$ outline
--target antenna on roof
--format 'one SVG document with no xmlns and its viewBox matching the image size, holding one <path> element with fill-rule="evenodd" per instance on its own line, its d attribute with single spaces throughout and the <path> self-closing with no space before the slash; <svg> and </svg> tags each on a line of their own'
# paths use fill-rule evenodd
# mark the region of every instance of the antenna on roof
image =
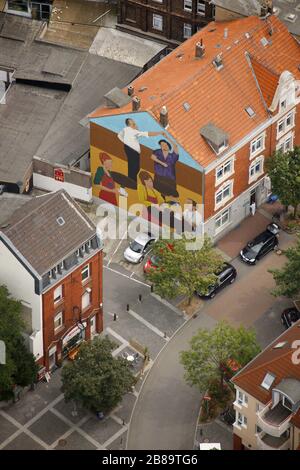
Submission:
<svg viewBox="0 0 300 470">
<path fill-rule="evenodd" d="M 203 39 L 201 37 L 200 42 L 197 42 L 195 46 L 195 57 L 198 58 L 202 58 L 204 56 L 205 52 L 205 47 L 203 43 Z"/>
</svg>

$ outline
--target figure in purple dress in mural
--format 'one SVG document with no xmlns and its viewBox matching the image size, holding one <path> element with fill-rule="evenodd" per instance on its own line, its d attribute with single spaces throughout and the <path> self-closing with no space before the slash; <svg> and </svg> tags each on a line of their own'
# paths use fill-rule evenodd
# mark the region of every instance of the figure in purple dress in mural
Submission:
<svg viewBox="0 0 300 470">
<path fill-rule="evenodd" d="M 139 137 L 147 137 L 163 135 L 165 136 L 165 132 L 152 132 L 140 131 L 136 123 L 133 119 L 127 118 L 125 121 L 125 128 L 118 133 L 118 138 L 123 142 L 124 146 L 124 150 L 127 157 L 128 165 L 128 178 L 134 182 L 135 189 L 137 186 L 137 176 L 140 170 L 140 157 L 141 149 L 139 141 Z"/>
<path fill-rule="evenodd" d="M 154 151 L 151 157 L 154 162 L 154 188 L 161 193 L 162 196 L 165 200 L 168 196 L 170 197 L 177 198 L 179 194 L 178 193 L 176 185 L 176 171 L 175 167 L 177 162 L 179 158 L 179 153 L 178 148 L 175 142 L 171 140 L 172 145 L 166 140 L 163 139 L 159 141 L 160 148 Z"/>
</svg>

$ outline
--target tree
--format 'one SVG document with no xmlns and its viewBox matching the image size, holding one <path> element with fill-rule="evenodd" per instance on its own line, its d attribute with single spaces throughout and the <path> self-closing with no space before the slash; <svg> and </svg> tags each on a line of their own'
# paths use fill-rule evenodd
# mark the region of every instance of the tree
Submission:
<svg viewBox="0 0 300 470">
<path fill-rule="evenodd" d="M 295 147 L 295 149 L 284 153 L 280 151 L 275 152 L 267 161 L 267 168 L 269 176 L 271 180 L 272 190 L 279 198 L 282 203 L 287 206 L 291 205 L 294 209 L 294 218 L 297 214 L 297 208 L 300 203 L 300 147 Z"/>
<path fill-rule="evenodd" d="M 187 250 L 187 244 L 192 242 L 183 237 L 181 240 L 160 240 L 155 244 L 153 252 L 159 259 L 159 268 L 149 270 L 149 280 L 154 284 L 154 289 L 160 296 L 168 298 L 173 298 L 179 295 L 187 295 L 189 305 L 196 290 L 201 293 L 206 293 L 209 287 L 215 283 L 217 279 L 215 272 L 219 270 L 223 265 L 224 261 L 220 255 L 215 251 L 209 238 L 205 237 L 202 248 L 194 250 Z"/>
<path fill-rule="evenodd" d="M 233 361 L 240 367 L 244 366 L 254 357 L 259 353 L 260 348 L 256 340 L 256 336 L 254 330 L 247 330 L 242 326 L 236 329 L 222 320 L 213 330 L 200 329 L 190 342 L 190 350 L 181 352 L 181 362 L 185 369 L 185 378 L 189 384 L 198 386 L 201 392 L 208 390 L 211 384 L 217 381 L 221 390 L 223 390 L 226 376 L 226 372 Z"/>
<path fill-rule="evenodd" d="M 27 350 L 22 333 L 24 329 L 24 323 L 22 319 L 21 312 L 22 306 L 20 302 L 12 298 L 5 286 L 0 286 L 0 339 L 5 342 L 6 350 L 6 365 L 0 365 L 0 399 L 10 399 L 13 395 L 13 387 L 16 385 L 25 386 L 34 383 L 37 377 L 37 371 L 38 367 L 35 362 L 34 356 Z"/>
<path fill-rule="evenodd" d="M 119 357 L 113 358 L 112 353 L 115 345 L 107 338 L 102 339 L 97 338 L 90 342 L 86 342 L 82 344 L 74 361 L 68 363 L 63 367 L 62 374 L 63 390 L 66 401 L 74 400 L 79 403 L 84 407 L 94 412 L 100 411 L 105 412 L 110 410 L 116 406 L 121 400 L 124 394 L 130 390 L 134 383 L 134 377 L 130 371 L 130 367 L 126 359 Z"/>
<path fill-rule="evenodd" d="M 285 252 L 287 258 L 287 262 L 283 268 L 281 269 L 270 270 L 276 283 L 276 287 L 273 291 L 274 296 L 282 296 L 293 297 L 300 293 L 300 235 L 299 233 L 297 243 L 295 247 L 288 248 Z"/>
</svg>

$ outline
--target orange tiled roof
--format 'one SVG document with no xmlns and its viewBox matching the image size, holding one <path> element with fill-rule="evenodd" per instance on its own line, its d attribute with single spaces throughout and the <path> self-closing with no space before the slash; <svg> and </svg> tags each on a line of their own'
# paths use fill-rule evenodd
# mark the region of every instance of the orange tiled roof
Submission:
<svg viewBox="0 0 300 470">
<path fill-rule="evenodd" d="M 299 340 L 300 336 L 300 319 L 296 324 L 285 332 L 271 344 L 252 361 L 237 374 L 233 377 L 232 382 L 247 393 L 254 397 L 262 403 L 266 403 L 270 401 L 272 393 L 272 388 L 278 384 L 283 378 L 292 378 L 300 380 L 300 365 L 292 363 L 292 354 L 296 351 L 291 346 L 295 340 Z M 265 390 L 261 385 L 267 372 L 273 374 L 276 378 L 269 391 Z M 282 342 L 287 342 L 282 348 L 274 349 L 274 346 Z M 298 418 L 294 417 L 300 425 L 300 413 Z"/>
<path fill-rule="evenodd" d="M 268 114 L 246 55 L 249 54 L 267 104 L 272 100 L 275 89 L 277 77 L 286 69 L 299 78 L 300 49 L 298 44 L 278 18 L 271 16 L 267 21 L 254 16 L 224 23 L 211 23 L 138 78 L 132 84 L 136 94 L 141 100 L 141 111 L 148 111 L 158 120 L 161 106 L 167 106 L 169 114 L 169 131 L 193 158 L 204 167 L 213 162 L 217 156 L 199 133 L 200 128 L 211 122 L 229 134 L 229 146 L 235 144 L 266 120 Z M 131 103 L 119 109 L 113 109 L 102 107 L 92 113 L 91 118 L 131 112 Z M 195 44 L 202 39 L 206 49 L 204 57 L 200 59 L 195 59 Z M 218 72 L 212 63 L 213 59 L 222 52 L 224 67 Z M 244 109 L 249 105 L 255 112 L 255 116 L 250 118 Z M 270 42 L 265 47 L 260 40 L 265 37 Z M 189 111 L 184 110 L 184 102 L 191 106 Z M 228 38 L 224 38 L 224 28 L 228 28 Z"/>
</svg>

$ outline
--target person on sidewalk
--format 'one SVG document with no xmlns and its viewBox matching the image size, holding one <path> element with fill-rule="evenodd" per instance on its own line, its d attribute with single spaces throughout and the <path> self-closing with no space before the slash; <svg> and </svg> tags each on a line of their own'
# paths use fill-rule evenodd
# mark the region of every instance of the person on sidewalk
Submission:
<svg viewBox="0 0 300 470">
<path fill-rule="evenodd" d="M 118 134 L 118 138 L 123 142 L 124 146 L 124 150 L 127 158 L 128 164 L 128 178 L 134 182 L 135 189 L 137 186 L 137 176 L 140 170 L 140 157 L 141 149 L 140 144 L 138 139 L 141 137 L 150 137 L 152 136 L 167 135 L 163 132 L 152 132 L 140 131 L 137 126 L 136 122 L 130 118 L 125 119 L 125 128 L 121 130 Z"/>
</svg>

